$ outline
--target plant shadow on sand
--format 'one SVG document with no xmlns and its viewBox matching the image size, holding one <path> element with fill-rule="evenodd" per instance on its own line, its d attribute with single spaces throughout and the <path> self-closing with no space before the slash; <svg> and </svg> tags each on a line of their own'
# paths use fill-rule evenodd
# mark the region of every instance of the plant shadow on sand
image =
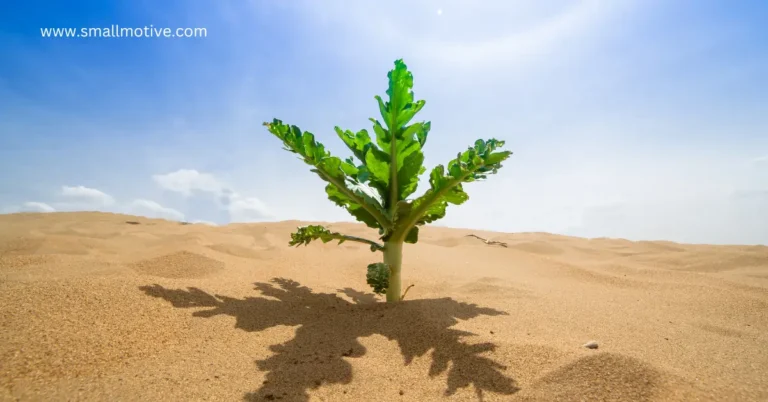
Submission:
<svg viewBox="0 0 768 402">
<path fill-rule="evenodd" d="M 338 291 L 350 298 L 352 303 L 336 294 L 314 293 L 311 289 L 289 279 L 278 278 L 271 281 L 277 285 L 256 282 L 255 287 L 264 297 L 248 297 L 241 299 L 209 294 L 197 288 L 169 289 L 156 285 L 139 287 L 148 295 L 164 299 L 180 308 L 210 308 L 192 313 L 196 317 L 211 317 L 223 314 L 236 317 L 236 328 L 248 331 L 261 331 L 278 325 L 299 326 L 293 339 L 281 344 L 270 346 L 273 356 L 256 362 L 258 369 L 267 372 L 265 384 L 259 389 L 244 396 L 245 401 L 281 400 L 309 401 L 308 390 L 317 388 L 324 384 L 350 384 L 353 378 L 352 367 L 345 359 L 362 357 L 367 351 L 357 339 L 377 334 L 398 342 L 406 366 L 416 358 L 432 350 L 432 360 L 429 375 L 434 377 L 448 370 L 446 396 L 452 395 L 460 388 L 472 385 L 481 400 L 485 391 L 509 395 L 518 391 L 515 381 L 501 373 L 507 368 L 483 355 L 496 349 L 493 343 L 468 344 L 461 338 L 475 334 L 450 328 L 461 320 L 466 320 L 482 315 L 505 315 L 505 312 L 456 301 L 449 298 L 404 301 L 395 306 L 377 302 L 373 295 L 347 288 Z"/>
</svg>

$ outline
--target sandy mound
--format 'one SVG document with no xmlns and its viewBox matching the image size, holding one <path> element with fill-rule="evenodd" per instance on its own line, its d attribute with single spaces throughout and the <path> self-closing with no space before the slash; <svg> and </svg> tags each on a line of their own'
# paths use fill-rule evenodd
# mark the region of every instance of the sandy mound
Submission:
<svg viewBox="0 0 768 402">
<path fill-rule="evenodd" d="M 130 265 L 135 271 L 148 275 L 151 275 L 166 278 L 200 278 L 211 275 L 224 269 L 225 263 L 198 254 L 186 251 L 178 252 L 157 257 L 140 261 Z"/>
<path fill-rule="evenodd" d="M 406 301 L 396 306 L 383 304 L 365 283 L 365 266 L 381 257 L 359 244 L 316 244 L 300 248 L 287 247 L 289 234 L 300 222 L 223 226 L 189 225 L 122 215 L 94 213 L 0 215 L 0 400 L 148 400 L 359 401 L 504 400 L 541 401 L 768 400 L 768 353 L 768 247 L 687 245 L 664 242 L 634 242 L 618 239 L 585 239 L 536 233 L 508 234 L 432 227 L 422 230 L 422 242 L 404 247 L 404 285 L 415 284 Z M 334 230 L 374 238 L 376 234 L 358 224 L 331 224 Z M 507 247 L 486 244 L 468 233 L 507 243 Z M 596 350 L 582 346 L 591 339 L 599 343 Z"/>
</svg>

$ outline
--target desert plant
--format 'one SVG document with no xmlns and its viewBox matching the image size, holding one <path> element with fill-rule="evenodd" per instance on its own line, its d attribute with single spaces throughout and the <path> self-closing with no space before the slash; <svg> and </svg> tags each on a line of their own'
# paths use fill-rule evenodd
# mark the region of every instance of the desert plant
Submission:
<svg viewBox="0 0 768 402">
<path fill-rule="evenodd" d="M 379 231 L 381 243 L 371 240 L 330 231 L 323 226 L 315 225 L 300 227 L 291 236 L 291 246 L 308 245 L 312 240 L 331 241 L 352 241 L 368 244 L 372 252 L 383 251 L 383 261 L 368 265 L 367 282 L 377 294 L 386 293 L 387 303 L 401 300 L 401 272 L 403 243 L 417 243 L 419 227 L 444 217 L 449 203 L 456 205 L 464 203 L 469 197 L 464 191 L 463 184 L 486 178 L 490 174 L 495 174 L 512 152 L 499 150 L 505 143 L 497 139 L 479 140 L 445 166 L 439 165 L 432 169 L 429 178 L 430 187 L 422 196 L 408 199 L 417 189 L 419 176 L 425 172 L 423 148 L 431 127 L 431 122 L 409 123 L 425 104 L 425 100 L 415 100 L 412 90 L 414 77 L 402 60 L 396 60 L 394 69 L 389 71 L 388 102 L 375 95 L 383 123 L 371 117 L 375 137 L 375 142 L 364 128 L 356 133 L 335 127 L 336 132 L 361 164 L 352 157 L 343 160 L 330 154 L 312 133 L 284 123 L 277 119 L 263 124 L 283 142 L 286 150 L 298 154 L 303 161 L 312 166 L 311 170 L 328 183 L 325 189 L 329 199 L 346 210 L 358 220 Z"/>
</svg>

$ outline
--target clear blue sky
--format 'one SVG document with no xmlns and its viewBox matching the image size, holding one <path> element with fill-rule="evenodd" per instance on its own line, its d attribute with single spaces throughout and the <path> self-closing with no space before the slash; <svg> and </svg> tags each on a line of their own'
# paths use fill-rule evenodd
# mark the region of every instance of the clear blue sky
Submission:
<svg viewBox="0 0 768 402">
<path fill-rule="evenodd" d="M 369 128 L 368 118 L 378 114 L 373 95 L 386 92 L 386 74 L 395 59 L 403 58 L 415 75 L 415 96 L 428 102 L 421 116 L 433 123 L 426 150 L 428 167 L 445 162 L 478 138 L 500 137 L 515 153 L 497 177 L 466 187 L 471 201 L 450 209 L 442 225 L 508 231 L 541 231 L 592 237 L 603 236 L 690 242 L 768 244 L 768 26 L 768 1 L 576 1 L 444 0 L 368 2 L 339 0 L 247 1 L 3 1 L 0 15 L 0 212 L 33 211 L 101 210 L 213 223 L 295 219 L 332 221 L 349 219 L 345 212 L 326 200 L 321 182 L 260 125 L 274 116 L 313 132 L 337 154 L 348 156 L 332 129 L 335 125 L 354 130 Z M 42 38 L 40 28 L 110 27 L 206 28 L 206 38 Z"/>
</svg>

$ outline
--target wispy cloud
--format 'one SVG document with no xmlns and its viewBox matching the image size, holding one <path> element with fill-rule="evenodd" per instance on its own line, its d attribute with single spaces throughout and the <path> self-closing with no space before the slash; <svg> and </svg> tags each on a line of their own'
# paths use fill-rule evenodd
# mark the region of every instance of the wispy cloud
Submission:
<svg viewBox="0 0 768 402">
<path fill-rule="evenodd" d="M 211 193 L 218 196 L 224 195 L 228 190 L 218 179 L 211 174 L 199 172 L 193 169 L 181 169 L 165 174 L 159 174 L 151 176 L 157 185 L 167 190 L 180 193 L 186 196 L 190 196 L 195 192 Z"/>
<path fill-rule="evenodd" d="M 61 190 L 61 196 L 74 201 L 99 206 L 107 206 L 112 205 L 116 202 L 113 197 L 97 189 L 90 188 L 83 186 L 63 186 Z"/>
<path fill-rule="evenodd" d="M 46 203 L 33 201 L 29 201 L 19 205 L 6 206 L 6 207 L 0 209 L 0 213 L 8 213 L 31 212 L 36 212 L 45 213 L 56 212 L 56 209 Z"/>
<path fill-rule="evenodd" d="M 181 169 L 165 174 L 152 175 L 152 179 L 158 186 L 167 191 L 179 194 L 186 198 L 210 198 L 219 208 L 227 213 L 229 219 L 224 223 L 261 221 L 277 219 L 273 213 L 263 201 L 256 197 L 244 195 L 236 191 L 212 174 L 190 169 Z M 25 212 L 86 211 L 96 211 L 126 213 L 149 217 L 181 221 L 186 218 L 186 214 L 178 209 L 165 206 L 153 200 L 138 198 L 128 202 L 119 202 L 112 196 L 99 189 L 80 186 L 62 186 L 58 194 L 52 194 L 54 200 L 49 203 L 39 202 L 26 202 L 21 205 L 3 207 L 3 213 Z M 199 219 L 192 221 L 215 225 L 215 223 L 205 220 Z"/>
<path fill-rule="evenodd" d="M 142 199 L 136 199 L 129 204 L 129 210 L 134 214 L 155 218 L 160 218 L 180 221 L 184 220 L 184 214 L 172 208 L 165 207 L 154 201 Z"/>
<path fill-rule="evenodd" d="M 163 206 L 155 201 L 143 199 L 136 199 L 130 202 L 124 203 L 116 201 L 114 197 L 98 189 L 81 186 L 63 186 L 61 191 L 57 194 L 51 194 L 54 201 L 48 202 L 29 201 L 17 206 L 9 206 L 2 209 L 4 213 L 28 212 L 85 211 L 96 211 L 122 213 L 173 220 L 184 220 L 184 214 L 177 210 Z"/>
<path fill-rule="evenodd" d="M 23 205 L 24 209 L 31 210 L 29 211 L 46 212 L 54 212 L 57 210 L 56 209 L 49 205 L 45 203 L 41 202 L 25 202 Z"/>
<path fill-rule="evenodd" d="M 272 214 L 265 204 L 257 198 L 243 198 L 236 195 L 230 196 L 230 202 L 227 207 L 230 213 L 232 223 L 233 222 L 249 222 L 269 220 L 273 218 Z"/>
<path fill-rule="evenodd" d="M 202 172 L 192 169 L 181 169 L 170 173 L 153 175 L 153 181 L 165 190 L 179 193 L 189 198 L 197 194 L 204 196 L 212 196 L 217 205 L 229 213 L 230 222 L 243 222 L 271 220 L 275 217 L 266 204 L 256 197 L 246 196 L 236 191 L 212 174 Z"/>
</svg>

